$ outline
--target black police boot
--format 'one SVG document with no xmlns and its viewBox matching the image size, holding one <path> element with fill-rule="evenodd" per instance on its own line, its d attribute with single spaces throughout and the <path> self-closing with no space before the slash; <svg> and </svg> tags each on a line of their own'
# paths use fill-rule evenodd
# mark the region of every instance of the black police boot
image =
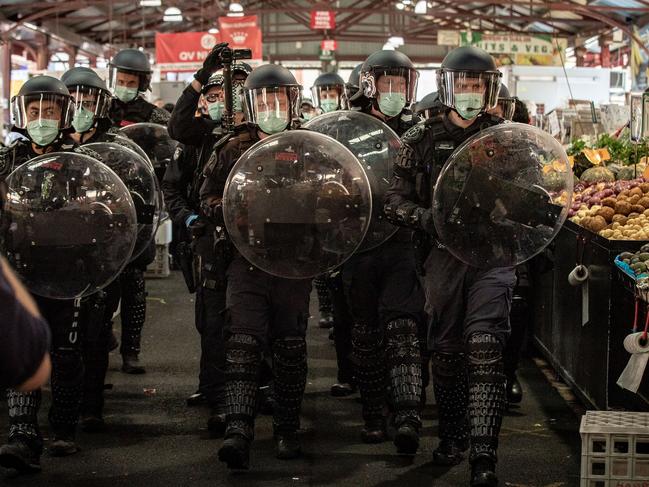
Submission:
<svg viewBox="0 0 649 487">
<path fill-rule="evenodd" d="M 334 323 L 334 319 L 333 314 L 329 311 L 321 311 L 320 314 L 320 318 L 318 324 L 319 328 L 329 329 L 333 327 Z"/>
<path fill-rule="evenodd" d="M 40 457 L 41 453 L 35 449 L 29 446 L 27 442 L 18 437 L 10 439 L 8 443 L 0 447 L 0 466 L 9 469 L 14 469 L 21 473 L 32 473 L 41 471 Z"/>
<path fill-rule="evenodd" d="M 470 336 L 467 344 L 469 364 L 469 415 L 471 427 L 471 448 L 470 461 L 473 467 L 471 486 L 495 487 L 498 482 L 495 473 L 495 466 L 497 458 L 498 439 L 504 411 L 506 404 L 506 382 L 502 357 L 502 346 L 494 335 L 486 333 L 476 333 Z"/>
<path fill-rule="evenodd" d="M 358 390 L 354 384 L 346 383 L 336 383 L 331 386 L 330 392 L 333 397 L 345 397 L 353 394 Z"/>
<path fill-rule="evenodd" d="M 497 487 L 498 481 L 495 471 L 495 461 L 487 455 L 481 455 L 472 460 L 471 465 L 471 476 L 470 487 Z"/>
<path fill-rule="evenodd" d="M 273 425 L 277 451 L 276 458 L 285 459 L 292 459 L 301 456 L 301 449 L 297 432 L 300 426 L 300 413 L 307 375 L 307 364 L 306 343 L 304 337 L 286 337 L 277 339 L 273 342 L 272 351 L 273 355 L 274 387 L 276 405 L 273 417 Z"/>
<path fill-rule="evenodd" d="M 511 378 L 507 378 L 507 387 L 506 394 L 508 403 L 513 404 L 518 404 L 522 402 L 523 394 L 523 390 L 521 385 L 516 375 Z"/>
<path fill-rule="evenodd" d="M 422 378 L 421 357 L 417 325 L 412 319 L 398 319 L 388 323 L 386 330 L 386 356 L 390 380 L 390 387 L 391 401 L 395 415 L 394 422 L 397 430 L 393 441 L 399 454 L 413 455 L 417 452 L 419 445 L 419 431 L 421 427 L 420 413 L 422 389 Z"/>
<path fill-rule="evenodd" d="M 78 452 L 79 449 L 73 437 L 66 435 L 55 435 L 54 439 L 50 445 L 48 450 L 51 456 L 56 457 L 63 457 L 72 455 Z"/>
<path fill-rule="evenodd" d="M 385 421 L 383 410 L 385 402 L 386 386 L 386 372 L 384 346 L 381 330 L 377 328 L 357 323 L 352 328 L 351 338 L 352 346 L 352 360 L 355 370 L 354 374 L 361 396 L 363 416 L 365 424 L 360 437 L 364 443 L 380 443 L 386 440 Z"/>
<path fill-rule="evenodd" d="M 43 441 L 38 426 L 37 416 L 40 405 L 41 397 L 40 390 L 28 393 L 21 393 L 8 388 L 7 393 L 7 400 L 9 411 L 9 438 L 8 443 L 0 447 L 0 466 L 17 470 L 20 474 L 41 471 L 40 458 L 43 448 Z"/>
<path fill-rule="evenodd" d="M 446 466 L 456 465 L 463 461 L 465 457 L 464 452 L 469 448 L 469 425 L 467 416 L 468 402 L 468 389 L 466 363 L 464 354 L 452 353 L 433 352 L 431 357 L 434 393 L 438 411 L 440 444 L 433 452 L 433 460 L 435 464 Z"/>
<path fill-rule="evenodd" d="M 136 375 L 145 374 L 146 372 L 145 368 L 140 365 L 139 358 L 137 354 L 130 353 L 128 354 L 123 354 L 122 357 L 123 360 L 122 371 L 128 374 Z"/>
<path fill-rule="evenodd" d="M 226 384 L 225 388 L 226 400 L 225 404 L 226 422 L 225 439 L 218 453 L 219 460 L 227 464 L 230 469 L 249 469 L 250 445 L 254 436 L 254 418 L 256 406 L 261 355 L 259 344 L 253 336 L 242 334 L 233 334 L 226 343 L 226 367 L 225 372 Z"/>
<path fill-rule="evenodd" d="M 465 454 L 469 447 L 469 440 L 461 441 L 446 439 L 442 439 L 437 447 L 433 452 L 433 463 L 437 465 L 446 466 L 452 466 L 457 465 L 463 461 L 465 457 Z"/>
</svg>

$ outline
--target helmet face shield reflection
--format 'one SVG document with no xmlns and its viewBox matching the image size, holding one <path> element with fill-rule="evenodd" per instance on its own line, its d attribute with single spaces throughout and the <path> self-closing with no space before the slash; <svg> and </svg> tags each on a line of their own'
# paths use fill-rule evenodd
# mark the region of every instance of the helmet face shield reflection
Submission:
<svg viewBox="0 0 649 487">
<path fill-rule="evenodd" d="M 71 94 L 74 101 L 75 113 L 83 109 L 87 111 L 92 112 L 95 118 L 107 118 L 112 98 L 109 92 L 107 91 L 96 88 L 81 86 L 77 86 L 70 89 Z"/>
<path fill-rule="evenodd" d="M 54 121 L 58 122 L 59 129 L 65 129 L 70 127 L 74 112 L 74 105 L 71 97 L 56 93 L 38 93 L 34 94 L 15 96 L 11 102 L 11 108 L 15 127 L 21 129 L 26 129 L 29 123 L 37 122 L 41 124 L 45 121 Z"/>
<path fill-rule="evenodd" d="M 405 103 L 408 108 L 415 99 L 419 74 L 416 69 L 402 67 L 398 68 L 392 68 L 376 66 L 365 72 L 361 72 L 360 81 L 365 96 L 372 99 L 379 98 L 379 93 L 390 94 L 402 93 L 405 97 Z"/>
<path fill-rule="evenodd" d="M 515 110 L 515 98 L 499 98 L 497 105 L 502 113 L 501 117 L 507 120 L 512 121 Z"/>
<path fill-rule="evenodd" d="M 340 109 L 345 109 L 347 105 L 345 101 L 346 100 L 344 85 L 331 85 L 325 85 L 313 86 L 311 90 L 315 105 L 323 110 L 323 112 L 328 112 Z"/>
<path fill-rule="evenodd" d="M 260 88 L 249 90 L 244 90 L 245 98 L 245 114 L 248 122 L 256 125 L 263 131 L 267 133 L 277 133 L 291 126 L 291 122 L 299 118 L 300 99 L 300 86 L 283 87 Z"/>
<path fill-rule="evenodd" d="M 498 101 L 498 93 L 500 86 L 501 72 L 478 72 L 451 70 L 440 68 L 437 72 L 438 95 L 441 102 L 446 106 L 456 110 L 464 118 L 473 118 L 483 112 L 495 108 Z"/>
</svg>

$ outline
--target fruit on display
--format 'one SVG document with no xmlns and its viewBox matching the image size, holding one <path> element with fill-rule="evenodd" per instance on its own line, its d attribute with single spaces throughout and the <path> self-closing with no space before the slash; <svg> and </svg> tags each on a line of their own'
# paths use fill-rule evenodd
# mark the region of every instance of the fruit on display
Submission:
<svg viewBox="0 0 649 487">
<path fill-rule="evenodd" d="M 616 178 L 614 173 L 602 165 L 597 167 L 592 167 L 587 169 L 582 173 L 579 180 L 588 183 L 602 182 L 611 181 L 615 181 Z"/>
<path fill-rule="evenodd" d="M 627 266 L 627 271 L 630 270 L 634 277 L 645 277 L 649 272 L 649 244 L 645 244 L 636 252 L 624 252 L 618 255 L 616 261 L 623 263 Z M 626 266 L 620 266 L 624 268 Z"/>
<path fill-rule="evenodd" d="M 632 240 L 636 241 L 649 240 L 649 183 L 643 177 L 629 181 L 601 182 L 589 186 L 584 182 L 576 183 L 572 206 L 569 215 L 571 221 L 605 238 L 613 240 Z"/>
</svg>

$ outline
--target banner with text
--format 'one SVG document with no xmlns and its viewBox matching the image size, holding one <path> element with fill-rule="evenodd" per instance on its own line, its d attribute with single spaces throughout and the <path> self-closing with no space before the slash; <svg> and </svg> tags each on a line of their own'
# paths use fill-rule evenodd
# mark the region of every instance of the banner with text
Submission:
<svg viewBox="0 0 649 487">
<path fill-rule="evenodd" d="M 561 65 L 561 55 L 564 55 L 567 45 L 567 39 L 555 38 L 549 35 L 541 35 L 487 34 L 466 31 L 459 34 L 459 45 L 472 45 L 484 49 L 495 57 L 499 65 Z"/>
<path fill-rule="evenodd" d="M 183 33 L 156 33 L 155 39 L 156 55 L 156 63 L 162 72 L 170 71 L 195 71 L 201 67 L 206 57 L 210 51 L 220 40 L 220 34 L 211 34 L 207 32 L 187 32 Z"/>
<path fill-rule="evenodd" d="M 247 48 L 252 50 L 252 60 L 262 60 L 262 34 L 257 21 L 257 15 L 252 16 L 238 17 L 219 17 L 219 23 L 221 42 L 228 42 L 231 49 L 240 49 Z"/>
</svg>

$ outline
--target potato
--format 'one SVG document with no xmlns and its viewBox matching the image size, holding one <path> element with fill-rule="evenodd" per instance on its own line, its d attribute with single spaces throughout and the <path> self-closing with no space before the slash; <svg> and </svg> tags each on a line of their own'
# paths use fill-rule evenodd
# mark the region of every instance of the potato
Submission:
<svg viewBox="0 0 649 487">
<path fill-rule="evenodd" d="M 628 197 L 629 195 L 630 190 L 627 189 L 622 191 L 618 194 L 618 198 L 621 197 Z"/>
<path fill-rule="evenodd" d="M 638 204 L 634 204 L 631 208 L 632 212 L 636 212 L 636 213 L 640 214 L 644 213 L 645 209 L 645 207 Z"/>
<path fill-rule="evenodd" d="M 612 220 L 614 215 L 615 215 L 615 211 L 613 208 L 605 206 L 598 210 L 597 215 L 604 217 L 604 218 L 609 224 Z"/>
<path fill-rule="evenodd" d="M 646 208 L 649 208 L 649 196 L 646 195 L 638 201 L 637 204 L 642 206 Z"/>
<path fill-rule="evenodd" d="M 639 203 L 638 202 L 640 201 L 641 197 L 642 196 L 635 194 L 637 195 L 630 196 L 628 200 L 630 204 L 634 205 Z"/>
<path fill-rule="evenodd" d="M 618 201 L 615 206 L 615 212 L 619 214 L 626 215 L 627 215 L 632 212 L 631 206 L 628 202 L 622 201 Z"/>
<path fill-rule="evenodd" d="M 616 214 L 612 217 L 612 222 L 616 223 L 616 222 L 623 225 L 626 223 L 627 219 L 626 215 Z"/>
<path fill-rule="evenodd" d="M 628 218 L 632 218 L 634 219 L 638 217 L 639 215 L 639 213 L 635 212 L 633 212 L 628 215 Z"/>
<path fill-rule="evenodd" d="M 629 191 L 629 194 L 630 196 L 637 195 L 641 197 L 643 196 L 643 192 L 641 188 L 637 187 L 635 187 Z"/>
<path fill-rule="evenodd" d="M 617 200 L 615 198 L 611 197 L 606 197 L 608 198 L 604 198 L 601 202 L 603 206 L 608 207 L 614 208 Z"/>
<path fill-rule="evenodd" d="M 607 229 L 600 231 L 599 235 L 607 239 L 613 236 L 614 232 L 614 231 L 610 229 Z"/>
<path fill-rule="evenodd" d="M 649 193 L 649 183 L 643 183 L 639 186 L 643 193 Z"/>
<path fill-rule="evenodd" d="M 596 217 L 592 217 L 587 228 L 588 228 L 595 233 L 597 233 L 606 228 L 607 224 L 606 220 L 601 216 L 594 216 Z"/>
</svg>

